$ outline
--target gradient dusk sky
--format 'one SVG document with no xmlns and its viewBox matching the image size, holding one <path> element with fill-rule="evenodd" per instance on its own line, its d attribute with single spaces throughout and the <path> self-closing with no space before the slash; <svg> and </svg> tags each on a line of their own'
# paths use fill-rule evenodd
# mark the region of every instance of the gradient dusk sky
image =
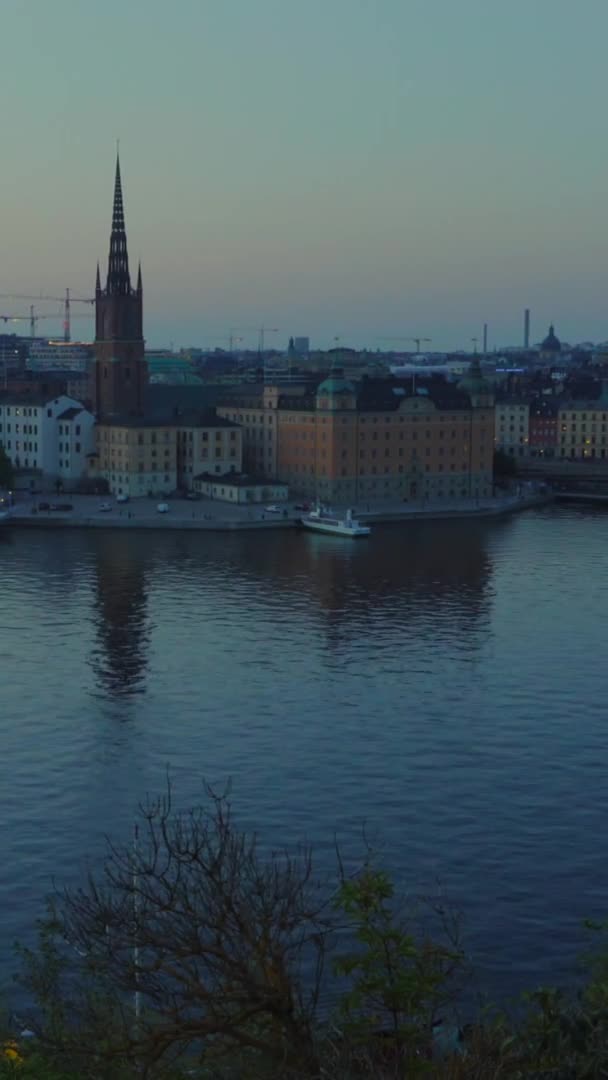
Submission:
<svg viewBox="0 0 608 1080">
<path fill-rule="evenodd" d="M 466 348 L 487 320 L 490 345 L 521 344 L 524 307 L 532 309 L 532 340 L 540 340 L 551 320 L 564 341 L 608 340 L 608 140 L 605 127 L 608 0 L 208 0 L 1 0 L 3 136 L 0 292 L 92 295 L 97 257 L 106 271 L 116 138 L 119 142 L 131 267 L 142 258 L 146 336 L 150 346 L 222 345 L 231 328 L 278 327 L 267 343 L 284 347 L 290 334 L 309 334 L 314 345 L 325 349 L 335 336 L 353 346 L 388 347 L 382 337 L 429 336 L 435 348 Z M 28 311 L 27 301 L 2 299 L 0 313 Z M 83 319 L 74 334 L 90 338 L 93 324 Z"/>
</svg>

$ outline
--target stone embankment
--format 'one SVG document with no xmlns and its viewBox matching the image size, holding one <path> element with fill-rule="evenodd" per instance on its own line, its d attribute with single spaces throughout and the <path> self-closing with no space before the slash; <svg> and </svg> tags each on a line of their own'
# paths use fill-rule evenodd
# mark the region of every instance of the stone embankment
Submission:
<svg viewBox="0 0 608 1080">
<path fill-rule="evenodd" d="M 121 505 L 111 500 L 111 511 L 100 511 L 101 500 L 95 496 L 61 496 L 61 500 L 73 506 L 68 512 L 39 510 L 39 498 L 24 499 L 14 506 L 9 524 L 26 527 L 41 528 L 162 529 L 190 531 L 194 530 L 229 531 L 280 529 L 297 527 L 303 512 L 292 503 L 281 505 L 278 512 L 270 511 L 263 507 L 237 506 L 206 500 L 194 503 L 177 499 L 169 501 L 169 513 L 158 513 L 155 502 L 143 498 Z M 554 495 L 527 493 L 483 500 L 438 501 L 359 505 L 354 512 L 359 519 L 372 523 L 386 523 L 412 520 L 481 517 L 490 517 L 516 512 L 553 501 Z"/>
</svg>

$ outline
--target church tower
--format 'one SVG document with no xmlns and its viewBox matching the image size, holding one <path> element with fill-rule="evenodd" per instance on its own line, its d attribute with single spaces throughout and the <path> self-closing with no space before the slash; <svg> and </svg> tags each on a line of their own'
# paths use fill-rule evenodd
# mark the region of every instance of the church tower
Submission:
<svg viewBox="0 0 608 1080">
<path fill-rule="evenodd" d="M 98 265 L 95 294 L 96 328 L 92 393 L 94 410 L 98 420 L 109 420 L 119 417 L 143 415 L 145 390 L 147 383 L 147 365 L 144 358 L 143 319 L 141 266 L 139 270 L 136 289 L 132 289 L 129 269 L 119 160 L 117 156 L 111 237 L 106 284 L 102 290 Z"/>
</svg>

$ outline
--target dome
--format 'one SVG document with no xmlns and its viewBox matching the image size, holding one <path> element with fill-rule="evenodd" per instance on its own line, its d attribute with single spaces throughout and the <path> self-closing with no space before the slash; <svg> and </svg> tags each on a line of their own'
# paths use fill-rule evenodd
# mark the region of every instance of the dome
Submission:
<svg viewBox="0 0 608 1080">
<path fill-rule="evenodd" d="M 491 386 L 483 375 L 479 360 L 476 359 L 471 362 L 468 373 L 457 383 L 458 387 L 469 394 L 485 394 L 491 392 Z"/>
<path fill-rule="evenodd" d="M 561 352 L 561 344 L 554 332 L 554 326 L 551 325 L 547 336 L 541 344 L 541 350 L 548 352 Z"/>
<path fill-rule="evenodd" d="M 317 396 L 330 395 L 345 393 L 354 394 L 355 390 L 353 383 L 341 376 L 337 375 L 331 375 L 319 385 L 317 391 Z"/>
</svg>

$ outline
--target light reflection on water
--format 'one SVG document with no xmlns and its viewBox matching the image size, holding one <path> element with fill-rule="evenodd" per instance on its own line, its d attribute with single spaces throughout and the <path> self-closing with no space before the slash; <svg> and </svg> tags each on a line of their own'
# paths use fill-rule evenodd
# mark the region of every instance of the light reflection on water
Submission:
<svg viewBox="0 0 608 1080">
<path fill-rule="evenodd" d="M 0 537 L 2 588 L 0 608 L 0 787 L 6 843 L 0 877 L 3 923 L 2 972 L 12 971 L 7 948 L 15 937 L 26 937 L 52 879 L 74 881 L 85 858 L 101 851 L 103 833 L 126 834 L 139 797 L 161 789 L 169 763 L 181 804 L 197 798 L 203 778 L 219 784 L 232 777 L 238 815 L 270 844 L 313 840 L 328 861 L 336 832 L 350 852 L 358 847 L 362 822 L 377 837 L 390 867 L 405 887 L 426 889 L 438 879 L 465 913 L 469 945 L 484 989 L 501 994 L 568 976 L 580 949 L 579 920 L 607 914 L 608 885 L 601 840 L 606 822 L 603 634 L 608 584 L 608 515 L 551 508 L 493 522 L 440 522 L 377 528 L 367 542 L 296 534 L 64 533 L 4 530 Z"/>
</svg>

